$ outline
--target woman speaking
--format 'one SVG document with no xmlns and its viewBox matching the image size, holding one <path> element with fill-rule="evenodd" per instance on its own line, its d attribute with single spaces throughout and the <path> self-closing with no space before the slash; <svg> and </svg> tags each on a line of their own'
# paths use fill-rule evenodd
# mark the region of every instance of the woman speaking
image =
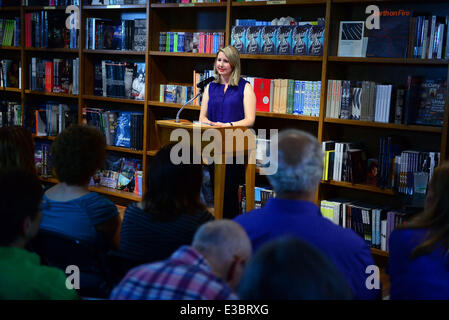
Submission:
<svg viewBox="0 0 449 320">
<path fill-rule="evenodd" d="M 199 119 L 200 122 L 216 126 L 226 127 L 239 126 L 252 127 L 255 121 L 256 105 L 256 97 L 252 88 L 249 82 L 240 77 L 240 57 L 236 48 L 232 46 L 228 46 L 218 51 L 214 66 L 214 73 L 219 76 L 215 82 L 211 82 L 205 89 L 201 105 L 201 109 Z M 244 173 L 244 165 L 227 165 L 226 170 L 225 191 L 224 198 L 223 217 L 231 219 L 237 215 L 239 211 L 238 196 L 237 192 L 239 184 L 243 183 Z"/>
</svg>

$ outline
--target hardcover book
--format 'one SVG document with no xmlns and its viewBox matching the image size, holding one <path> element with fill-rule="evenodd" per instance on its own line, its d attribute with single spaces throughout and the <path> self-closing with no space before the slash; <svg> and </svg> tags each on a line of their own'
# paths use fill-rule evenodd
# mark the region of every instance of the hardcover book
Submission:
<svg viewBox="0 0 449 320">
<path fill-rule="evenodd" d="M 384 16 L 383 14 L 380 18 L 380 29 L 373 29 L 369 30 L 368 39 L 368 43 L 366 55 L 368 57 L 378 57 L 401 58 L 406 58 L 409 36 L 409 30 L 411 14 L 410 15 Z"/>
<path fill-rule="evenodd" d="M 339 38 L 338 51 L 338 56 L 343 57 L 362 57 L 363 49 L 364 22 L 365 21 L 341 21 L 340 24 Z"/>
</svg>

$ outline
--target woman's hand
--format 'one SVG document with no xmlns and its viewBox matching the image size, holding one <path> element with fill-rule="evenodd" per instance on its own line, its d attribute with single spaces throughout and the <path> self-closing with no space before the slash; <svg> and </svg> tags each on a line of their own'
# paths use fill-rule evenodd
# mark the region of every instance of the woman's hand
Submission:
<svg viewBox="0 0 449 320">
<path fill-rule="evenodd" d="M 211 125 L 221 127 L 229 127 L 232 125 L 229 123 L 215 122 L 211 122 Z"/>
</svg>

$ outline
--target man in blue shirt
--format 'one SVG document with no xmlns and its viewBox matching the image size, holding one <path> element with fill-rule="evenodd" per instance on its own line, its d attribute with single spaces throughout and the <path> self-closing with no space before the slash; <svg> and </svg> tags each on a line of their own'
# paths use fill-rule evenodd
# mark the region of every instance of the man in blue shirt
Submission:
<svg viewBox="0 0 449 320">
<path fill-rule="evenodd" d="M 356 299 L 371 299 L 380 298 L 380 290 L 374 289 L 368 289 L 365 283 L 370 273 L 366 273 L 367 266 L 374 264 L 370 250 L 364 240 L 351 230 L 342 228 L 322 216 L 319 208 L 314 202 L 316 190 L 321 180 L 323 169 L 323 154 L 319 143 L 316 138 L 305 132 L 298 130 L 288 130 L 280 133 L 271 143 L 275 143 L 278 151 L 278 169 L 275 174 L 267 176 L 276 194 L 276 198 L 270 199 L 264 207 L 239 216 L 235 220 L 248 232 L 254 252 L 264 243 L 280 236 L 291 235 L 295 236 L 318 248 L 331 259 L 347 281 Z"/>
</svg>

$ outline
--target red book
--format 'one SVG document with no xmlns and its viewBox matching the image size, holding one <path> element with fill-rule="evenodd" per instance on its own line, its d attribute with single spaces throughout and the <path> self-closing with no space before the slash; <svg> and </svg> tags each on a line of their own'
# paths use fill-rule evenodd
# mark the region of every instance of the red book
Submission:
<svg viewBox="0 0 449 320">
<path fill-rule="evenodd" d="M 32 13 L 26 13 L 25 16 L 25 46 L 27 47 L 31 47 L 31 29 Z"/>
<path fill-rule="evenodd" d="M 270 79 L 256 78 L 254 80 L 254 90 L 256 97 L 256 111 L 269 112 L 270 110 L 270 90 L 271 81 Z"/>
<path fill-rule="evenodd" d="M 53 62 L 46 62 L 45 65 L 45 91 L 48 92 L 52 92 L 53 86 Z"/>
</svg>

